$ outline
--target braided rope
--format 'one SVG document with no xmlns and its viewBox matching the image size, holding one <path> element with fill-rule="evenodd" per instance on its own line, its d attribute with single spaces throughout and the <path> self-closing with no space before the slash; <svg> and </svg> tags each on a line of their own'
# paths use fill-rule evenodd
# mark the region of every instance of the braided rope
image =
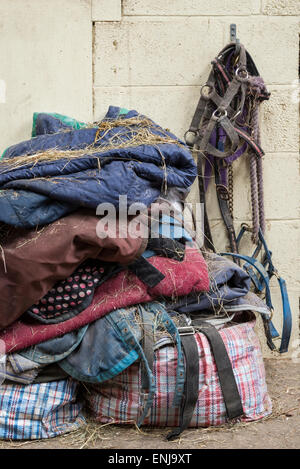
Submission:
<svg viewBox="0 0 300 469">
<path fill-rule="evenodd" d="M 257 177 L 258 199 L 259 221 L 260 227 L 263 234 L 265 231 L 265 217 L 264 202 L 263 179 L 263 172 L 262 159 L 258 158 L 256 163 Z M 259 117 L 259 112 L 258 105 L 257 103 L 253 111 L 253 132 L 254 138 L 260 145 L 260 140 Z"/>
<path fill-rule="evenodd" d="M 251 151 L 249 157 L 250 155 L 250 180 L 251 196 L 252 218 L 253 228 L 252 235 L 252 239 L 253 243 L 257 244 L 258 240 L 259 224 L 259 214 L 258 193 L 257 170 L 257 159 L 255 153 Z"/>
</svg>

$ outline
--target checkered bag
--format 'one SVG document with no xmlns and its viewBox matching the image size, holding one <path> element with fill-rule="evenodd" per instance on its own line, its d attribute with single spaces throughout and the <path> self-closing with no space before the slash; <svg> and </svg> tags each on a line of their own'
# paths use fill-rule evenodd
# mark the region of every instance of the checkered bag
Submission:
<svg viewBox="0 0 300 469">
<path fill-rule="evenodd" d="M 78 384 L 72 379 L 66 379 L 64 380 L 26 385 L 16 384 L 2 384 L 0 387 L 0 438 L 5 439 L 22 440 L 47 438 L 51 438 L 74 430 L 85 424 L 85 420 L 81 412 L 82 405 L 76 401 L 77 388 Z"/>
<path fill-rule="evenodd" d="M 236 324 L 219 330 L 233 368 L 234 375 L 243 406 L 244 414 L 239 420 L 244 421 L 251 421 L 260 419 L 270 414 L 272 409 L 271 402 L 267 390 L 264 365 L 259 340 L 254 330 L 255 320 L 244 323 Z M 89 385 L 86 395 L 87 408 L 95 419 L 102 423 L 112 422 L 121 424 L 137 422 L 141 413 L 144 404 L 143 395 L 141 391 L 141 371 L 140 364 L 136 362 L 114 378 L 100 385 Z M 215 362 L 207 338 L 201 333 L 195 333 L 199 356 L 199 390 L 198 399 L 189 427 L 199 427 L 218 426 L 223 424 L 227 421 L 225 404 L 223 398 Z M 172 407 L 176 378 L 177 354 L 175 347 L 168 345 L 156 350 L 155 355 L 153 372 L 156 380 L 156 392 L 151 410 L 144 421 L 144 425 L 163 427 L 175 427 L 179 426 L 180 409 Z"/>
</svg>

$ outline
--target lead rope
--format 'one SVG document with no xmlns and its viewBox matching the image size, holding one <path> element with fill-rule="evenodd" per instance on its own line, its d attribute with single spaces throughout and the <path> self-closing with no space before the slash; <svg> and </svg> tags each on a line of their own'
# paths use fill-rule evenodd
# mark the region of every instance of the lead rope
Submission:
<svg viewBox="0 0 300 469">
<path fill-rule="evenodd" d="M 251 150 L 250 157 L 250 182 L 251 196 L 252 218 L 252 240 L 255 245 L 258 241 L 259 221 L 259 212 L 258 195 L 257 172 L 257 159 L 255 154 Z"/>
<path fill-rule="evenodd" d="M 258 192 L 259 215 L 260 228 L 263 234 L 265 234 L 265 217 L 264 202 L 263 179 L 263 172 L 262 157 L 257 160 L 257 170 Z M 260 146 L 261 144 L 260 132 L 259 123 L 259 115 L 258 108 L 256 108 L 254 114 L 254 137 Z"/>
<path fill-rule="evenodd" d="M 253 229 L 252 234 L 252 240 L 254 244 L 258 244 L 259 238 L 259 227 L 264 235 L 265 232 L 265 217 L 264 204 L 263 181 L 263 175 L 262 158 L 257 158 L 256 154 L 251 150 L 250 157 L 250 180 L 251 194 L 252 216 Z M 259 111 L 257 101 L 252 112 L 252 131 L 254 140 L 260 145 L 259 116 Z"/>
</svg>

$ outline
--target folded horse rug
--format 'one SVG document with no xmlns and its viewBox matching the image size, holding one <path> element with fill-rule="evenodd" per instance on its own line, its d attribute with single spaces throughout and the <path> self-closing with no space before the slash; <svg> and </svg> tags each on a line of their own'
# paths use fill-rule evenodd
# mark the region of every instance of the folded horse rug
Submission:
<svg viewBox="0 0 300 469">
<path fill-rule="evenodd" d="M 40 114 L 35 130 L 35 137 L 29 140 L 10 147 L 6 150 L 0 163 L 0 221 L 10 225 L 21 227 L 35 227 L 50 223 L 81 207 L 96 209 L 100 203 L 110 203 L 119 208 L 119 195 L 125 194 L 127 198 L 127 207 L 136 202 L 149 206 L 168 188 L 175 187 L 184 190 L 189 189 L 197 174 L 196 166 L 188 147 L 181 141 L 146 117 L 132 111 L 122 114 L 120 108 L 111 106 L 103 121 L 84 128 L 74 129 L 72 125 L 63 124 L 58 118 Z"/>
<path fill-rule="evenodd" d="M 113 310 L 136 304 L 148 302 L 156 298 L 171 298 L 175 301 L 177 297 L 187 295 L 193 291 L 200 292 L 207 291 L 209 287 L 209 281 L 206 262 L 198 248 L 186 246 L 184 259 L 182 262 L 158 256 L 151 257 L 147 260 L 165 276 L 156 286 L 151 288 L 141 281 L 132 271 L 124 270 L 102 284 L 96 291 L 91 305 L 75 317 L 58 324 L 48 324 L 36 323 L 33 319 L 23 317 L 0 333 L 0 339 L 5 341 L 6 353 L 13 352 L 45 341 L 52 338 L 61 336 L 69 332 L 79 328 L 99 318 Z"/>
<path fill-rule="evenodd" d="M 185 244 L 193 240 L 176 219 L 163 215 L 157 227 L 157 237 L 148 238 L 147 248 L 141 256 L 129 263 L 134 253 L 134 244 L 137 248 L 141 245 L 140 253 L 144 245 L 142 235 L 144 230 L 147 237 L 147 225 L 150 221 L 150 217 L 146 216 L 139 232 L 139 237 L 135 239 L 128 232 L 126 241 L 119 239 L 112 239 L 104 242 L 105 248 L 99 253 L 99 258 L 119 259 L 119 263 L 107 262 L 97 259 L 88 259 L 83 263 L 71 274 L 66 279 L 58 281 L 42 299 L 27 310 L 25 314 L 30 315 L 35 319 L 46 324 L 62 322 L 78 314 L 89 306 L 93 299 L 95 289 L 114 275 L 125 268 L 129 268 L 146 284 L 153 287 L 162 280 L 163 275 L 145 260 L 156 255 L 183 261 Z M 115 253 L 109 249 L 109 245 L 116 246 Z M 166 226 L 170 228 L 164 238 L 164 233 Z M 137 222 L 135 217 L 132 222 Z M 151 224 L 154 220 L 151 216 Z M 119 227 L 123 225 L 121 220 Z M 175 240 L 180 238 L 180 242 Z M 126 266 L 122 266 L 126 261 Z"/>
<path fill-rule="evenodd" d="M 185 297 L 181 297 L 177 303 L 169 305 L 169 309 L 174 309 L 181 313 L 193 314 L 193 312 L 199 313 L 199 312 L 211 314 L 213 313 L 217 316 L 223 313 L 229 314 L 238 311 L 250 310 L 260 313 L 264 318 L 269 318 L 271 313 L 265 302 L 259 298 L 256 294 L 250 291 L 251 280 L 247 272 L 232 261 L 222 256 L 212 253 L 205 253 L 205 259 L 207 263 L 210 281 L 210 287 L 208 291 L 200 295 L 192 293 Z"/>
</svg>

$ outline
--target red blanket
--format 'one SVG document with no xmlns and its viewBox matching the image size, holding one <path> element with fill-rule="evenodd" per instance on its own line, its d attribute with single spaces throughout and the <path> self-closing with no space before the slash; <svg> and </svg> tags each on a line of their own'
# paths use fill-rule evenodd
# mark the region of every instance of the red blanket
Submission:
<svg viewBox="0 0 300 469">
<path fill-rule="evenodd" d="M 58 324 L 51 324 L 47 325 L 35 322 L 24 316 L 0 333 L 0 339 L 5 342 L 6 353 L 17 351 L 59 336 L 81 327 L 98 319 L 112 310 L 137 304 L 148 302 L 161 297 L 170 297 L 175 299 L 193 292 L 209 291 L 209 279 L 206 263 L 200 251 L 196 248 L 186 247 L 185 257 L 182 262 L 162 257 L 155 256 L 147 260 L 166 276 L 159 284 L 152 288 L 148 287 L 133 274 L 127 270 L 121 272 L 100 286 L 96 291 L 91 305 L 77 316 Z"/>
</svg>

